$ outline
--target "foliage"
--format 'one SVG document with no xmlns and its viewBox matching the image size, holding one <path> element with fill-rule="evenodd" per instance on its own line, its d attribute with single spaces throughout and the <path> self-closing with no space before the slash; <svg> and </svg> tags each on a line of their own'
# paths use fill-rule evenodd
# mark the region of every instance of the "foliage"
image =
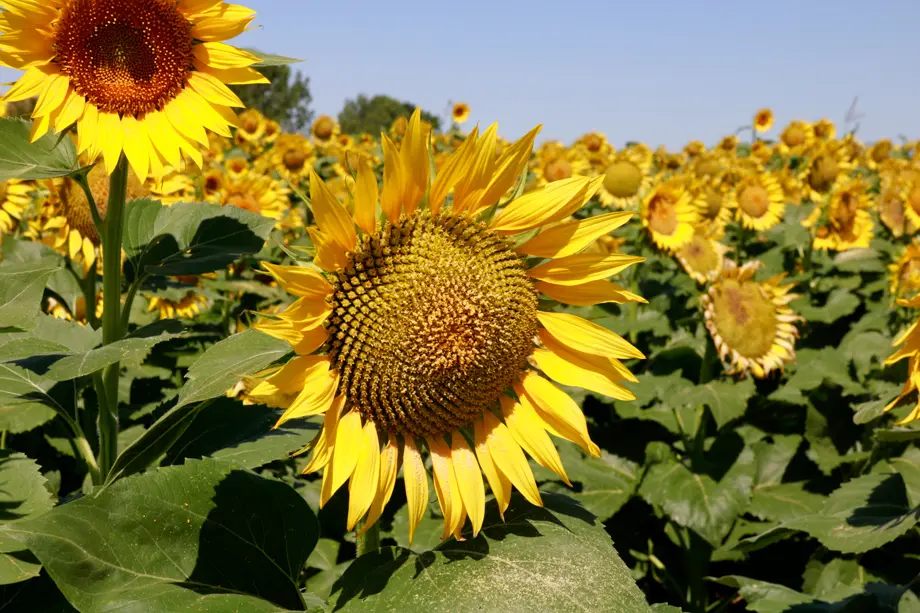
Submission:
<svg viewBox="0 0 920 613">
<path fill-rule="evenodd" d="M 268 118 L 278 122 L 284 130 L 291 132 L 299 132 L 308 126 L 314 117 L 314 113 L 310 108 L 312 97 L 309 87 L 309 78 L 304 76 L 298 71 L 293 71 L 289 65 L 263 66 L 260 71 L 271 83 L 265 84 L 231 86 L 231 90 L 238 96 L 246 107 L 256 109 Z"/>
<path fill-rule="evenodd" d="M 368 133 L 374 135 L 387 131 L 398 117 L 408 118 L 415 109 L 416 105 L 385 95 L 377 95 L 370 97 L 364 94 L 359 94 L 356 98 L 346 100 L 343 108 L 338 117 L 338 121 L 343 132 L 350 134 Z M 432 113 L 422 111 L 422 119 L 430 123 L 435 131 L 440 130 L 440 118 Z"/>
</svg>

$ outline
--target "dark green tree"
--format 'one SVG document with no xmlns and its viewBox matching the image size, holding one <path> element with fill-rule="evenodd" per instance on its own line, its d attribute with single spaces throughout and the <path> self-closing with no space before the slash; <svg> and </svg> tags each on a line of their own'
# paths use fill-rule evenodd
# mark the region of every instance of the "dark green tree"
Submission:
<svg viewBox="0 0 920 613">
<path fill-rule="evenodd" d="M 350 134 L 357 134 L 365 132 L 376 135 L 382 131 L 386 131 L 398 117 L 403 116 L 408 118 L 415 109 L 416 105 L 406 101 L 400 101 L 387 95 L 377 95 L 370 97 L 360 93 L 355 100 L 350 99 L 346 100 L 343 110 L 338 114 L 338 119 L 342 132 Z M 435 131 L 440 130 L 440 117 L 423 110 L 422 119 L 430 123 Z"/>
<path fill-rule="evenodd" d="M 309 90 L 309 79 L 299 72 L 293 73 L 288 65 L 262 67 L 258 69 L 272 83 L 253 85 L 230 86 L 248 108 L 254 108 L 262 112 L 265 116 L 278 122 L 286 132 L 300 132 L 312 121 L 314 113 L 310 108 L 312 97 Z"/>
</svg>

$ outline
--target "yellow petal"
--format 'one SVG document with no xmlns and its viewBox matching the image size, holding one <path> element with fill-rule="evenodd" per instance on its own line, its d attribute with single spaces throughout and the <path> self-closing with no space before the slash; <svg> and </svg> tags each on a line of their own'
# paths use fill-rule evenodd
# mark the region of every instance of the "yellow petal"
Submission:
<svg viewBox="0 0 920 613">
<path fill-rule="evenodd" d="M 516 442 L 541 466 L 557 474 L 567 485 L 572 486 L 565 472 L 562 461 L 554 444 L 546 432 L 545 425 L 525 395 L 519 402 L 503 394 L 500 399 L 503 416 L 506 424 Z"/>
<path fill-rule="evenodd" d="M 396 436 L 391 436 L 387 444 L 381 452 L 379 462 L 379 477 L 375 495 L 370 508 L 365 522 L 358 534 L 362 534 L 377 522 L 393 493 L 398 470 L 399 448 Z"/>
<path fill-rule="evenodd" d="M 483 420 L 476 420 L 474 424 L 474 438 L 476 455 L 483 472 L 489 482 L 490 488 L 498 506 L 500 515 L 504 520 L 504 513 L 510 504 L 511 490 L 511 483 L 508 479 L 496 466 L 487 445 L 487 437 Z"/>
<path fill-rule="evenodd" d="M 429 205 L 433 214 L 440 212 L 443 203 L 450 190 L 462 179 L 472 161 L 476 148 L 476 143 L 478 135 L 478 129 L 474 129 L 464 141 L 450 156 L 438 173 L 431 188 L 429 196 Z"/>
<path fill-rule="evenodd" d="M 451 451 L 451 460 L 463 505 L 471 520 L 474 539 L 478 534 L 483 524 L 485 509 L 485 490 L 482 478 L 482 473 L 474 453 L 464 437 L 460 432 L 454 432 L 452 436 Z"/>
<path fill-rule="evenodd" d="M 48 79 L 48 74 L 44 71 L 38 68 L 33 67 L 26 70 L 24 73 L 0 99 L 7 102 L 16 102 L 28 99 L 39 95 L 45 87 Z"/>
<path fill-rule="evenodd" d="M 605 280 L 597 280 L 573 285 L 559 285 L 541 280 L 535 284 L 535 288 L 551 299 L 566 304 L 577 306 L 590 306 L 609 302 L 620 303 L 632 302 L 647 303 L 645 299 L 612 282 Z"/>
<path fill-rule="evenodd" d="M 333 287 L 320 272 L 313 268 L 302 266 L 283 266 L 263 262 L 262 266 L 278 283 L 280 287 L 289 293 L 314 300 L 323 300 L 333 293 Z"/>
<path fill-rule="evenodd" d="M 606 214 L 594 216 L 584 219 L 575 219 L 561 222 L 543 231 L 517 248 L 519 253 L 542 258 L 560 258 L 578 253 L 599 238 L 606 235 L 623 225 L 633 216 L 633 212 L 615 212 Z"/>
<path fill-rule="evenodd" d="M 313 443 L 313 454 L 309 463 L 303 470 L 301 474 L 309 474 L 325 467 L 331 458 L 339 419 L 346 400 L 345 394 L 335 398 L 331 407 L 324 415 L 324 422 L 322 428 Z"/>
<path fill-rule="evenodd" d="M 156 111 L 145 114 L 145 122 L 148 126 L 148 134 L 154 146 L 161 155 L 166 159 L 169 164 L 175 168 L 181 167 L 180 140 L 179 136 L 163 112 Z"/>
<path fill-rule="evenodd" d="M 428 506 L 428 482 L 423 460 L 414 442 L 411 437 L 405 439 L 403 453 L 403 478 L 407 500 L 409 523 L 409 543 L 411 544 L 416 529 L 423 518 Z"/>
<path fill-rule="evenodd" d="M 46 134 L 47 134 L 51 127 L 53 114 L 49 114 L 41 117 L 37 117 L 33 120 L 30 135 L 30 143 L 34 143 Z"/>
<path fill-rule="evenodd" d="M 397 222 L 402 212 L 403 185 L 407 170 L 403 168 L 398 148 L 387 136 L 382 134 L 381 143 L 384 155 L 384 170 L 383 185 L 380 197 L 381 208 L 385 216 L 392 222 Z"/>
<path fill-rule="evenodd" d="M 339 243 L 335 241 L 325 233 L 312 226 L 306 229 L 311 238 L 315 250 L 315 254 L 313 263 L 328 272 L 344 269 L 348 264 L 347 252 Z"/>
<path fill-rule="evenodd" d="M 82 154 L 90 149 L 96 141 L 98 143 L 98 113 L 97 106 L 87 103 L 82 116 L 77 123 L 77 153 Z"/>
<path fill-rule="evenodd" d="M 252 54 L 227 44 L 219 42 L 204 42 L 193 47 L 193 54 L 196 59 L 210 67 L 219 70 L 248 67 L 260 62 L 260 59 Z"/>
<path fill-rule="evenodd" d="M 498 213 L 490 225 L 492 229 L 503 234 L 514 234 L 533 229 L 552 222 L 559 221 L 571 215 L 588 201 L 598 189 L 604 176 L 594 178 L 578 177 L 551 182 L 542 188 L 524 195 L 514 200 Z"/>
<path fill-rule="evenodd" d="M 292 344 L 292 349 L 299 355 L 309 355 L 323 345 L 328 339 L 328 333 L 323 325 L 318 325 L 314 327 L 300 330 L 300 338 Z"/>
<path fill-rule="evenodd" d="M 402 203 L 406 214 L 410 215 L 414 213 L 428 188 L 429 172 L 428 137 L 428 130 L 421 124 L 421 108 L 416 108 L 408 122 L 407 129 L 400 146 L 400 154 L 401 166 L 405 175 L 402 184 Z"/>
<path fill-rule="evenodd" d="M 378 196 L 378 185 L 374 171 L 367 162 L 361 161 L 358 167 L 355 190 L 355 206 L 354 217 L 356 225 L 368 234 L 373 234 L 376 230 L 376 212 Z"/>
<path fill-rule="evenodd" d="M 539 338 L 544 347 L 562 359 L 581 368 L 596 372 L 614 381 L 626 380 L 634 383 L 639 381 L 634 374 L 618 359 L 582 352 L 567 346 L 557 340 L 546 329 L 539 329 L 538 334 Z"/>
<path fill-rule="evenodd" d="M 231 91 L 222 81 L 215 76 L 205 72 L 193 71 L 189 73 L 189 85 L 200 95 L 209 102 L 229 107 L 243 107 L 245 106 L 236 94 Z"/>
<path fill-rule="evenodd" d="M 495 146 L 497 138 L 497 124 L 493 123 L 476 142 L 476 148 L 472 160 L 461 179 L 455 186 L 454 194 L 453 211 L 458 214 L 476 209 L 492 175 L 495 163 Z"/>
<path fill-rule="evenodd" d="M 580 445 L 590 454 L 595 457 L 599 456 L 600 450 L 591 440 L 587 430 L 586 420 L 578 405 L 564 392 L 536 373 L 531 371 L 526 374 L 520 383 L 516 382 L 514 388 L 519 397 L 526 395 L 529 400 L 540 416 L 548 425 L 553 426 L 560 436 Z M 561 430 L 556 424 L 563 424 Z"/>
<path fill-rule="evenodd" d="M 329 372 L 331 364 L 331 359 L 323 354 L 318 356 L 299 356 L 290 360 L 270 376 L 260 382 L 248 394 L 253 397 L 272 396 L 280 393 L 289 394 L 301 391 L 304 387 L 307 381 Z"/>
<path fill-rule="evenodd" d="M 595 371 L 581 368 L 577 365 L 562 358 L 551 351 L 542 349 L 536 349 L 532 356 L 538 367 L 549 377 L 563 386 L 578 387 L 604 395 L 619 400 L 630 401 L 636 398 L 632 392 Z"/>
<path fill-rule="evenodd" d="M 62 106 L 61 111 L 55 122 L 55 131 L 62 132 L 76 122 L 79 118 L 83 116 L 86 106 L 86 99 L 81 95 L 77 94 L 75 90 L 71 89 L 68 94 L 68 96 Z"/>
<path fill-rule="evenodd" d="M 332 405 L 338 383 L 338 371 L 326 371 L 305 381 L 305 387 L 279 419 L 273 428 L 277 428 L 287 421 L 293 419 L 316 415 L 326 412 Z"/>
<path fill-rule="evenodd" d="M 110 174 L 114 171 L 122 153 L 123 138 L 124 139 L 121 119 L 118 114 L 108 113 L 100 113 L 98 119 L 98 130 L 101 137 L 102 152 L 104 159 L 107 172 Z"/>
<path fill-rule="evenodd" d="M 542 127 L 538 125 L 506 150 L 498 161 L 491 180 L 480 198 L 478 205 L 471 210 L 471 214 L 475 215 L 483 209 L 496 203 L 515 183 L 524 171 L 531 157 L 534 140 Z"/>
<path fill-rule="evenodd" d="M 318 225 L 321 231 L 334 241 L 345 251 L 353 251 L 356 243 L 356 234 L 353 219 L 311 166 L 309 175 L 312 207 Z"/>
<path fill-rule="evenodd" d="M 528 273 L 531 277 L 559 285 L 576 285 L 587 282 L 604 279 L 620 272 L 634 264 L 644 261 L 642 257 L 619 254 L 584 253 L 568 256 L 545 262 L 529 270 Z"/>
<path fill-rule="evenodd" d="M 43 90 L 36 103 L 32 116 L 34 118 L 44 117 L 56 110 L 64 103 L 71 83 L 70 78 L 63 74 L 59 73 L 48 77 Z"/>
<path fill-rule="evenodd" d="M 483 415 L 486 440 L 490 455 L 496 466 L 522 494 L 525 498 L 533 504 L 539 506 L 543 504 L 531 469 L 523 452 L 511 433 L 503 423 L 489 411 L 485 411 Z"/>
<path fill-rule="evenodd" d="M 361 413 L 353 409 L 340 417 L 337 425 L 331 460 L 325 468 L 321 490 L 320 503 L 322 509 L 335 492 L 352 476 L 358 461 L 361 445 L 355 444 L 362 435 Z"/>
<path fill-rule="evenodd" d="M 147 179 L 149 168 L 149 154 L 152 147 L 144 124 L 136 120 L 132 115 L 127 114 L 122 117 L 122 124 L 124 135 L 124 141 L 123 145 L 124 151 L 130 165 L 138 179 L 142 182 Z"/>
<path fill-rule="evenodd" d="M 444 519 L 444 525 L 442 535 L 442 540 L 446 540 L 450 535 L 457 532 L 460 523 L 465 515 L 462 501 L 451 461 L 451 454 L 450 449 L 440 436 L 427 439 L 429 449 L 432 462 L 433 479 L 437 497 Z"/>
<path fill-rule="evenodd" d="M 349 497 L 347 523 L 347 530 L 352 531 L 358 520 L 366 514 L 374 498 L 379 478 L 379 456 L 380 452 L 378 434 L 374 422 L 368 421 L 364 426 L 361 433 L 361 438 L 350 443 L 360 448 L 357 464 L 349 482 Z"/>
<path fill-rule="evenodd" d="M 538 312 L 538 320 L 558 341 L 571 348 L 587 353 L 620 359 L 644 359 L 644 355 L 620 336 L 592 322 L 571 314 Z"/>
</svg>

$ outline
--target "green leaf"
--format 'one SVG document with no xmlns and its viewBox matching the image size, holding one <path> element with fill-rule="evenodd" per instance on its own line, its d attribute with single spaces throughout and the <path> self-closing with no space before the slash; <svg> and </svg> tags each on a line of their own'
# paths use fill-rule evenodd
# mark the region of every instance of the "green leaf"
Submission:
<svg viewBox="0 0 920 613">
<path fill-rule="evenodd" d="M 250 48 L 244 48 L 244 50 L 260 58 L 260 62 L 251 66 L 256 69 L 265 67 L 286 65 L 303 62 L 305 60 L 291 58 L 279 55 L 269 54 Z"/>
<path fill-rule="evenodd" d="M 920 450 L 916 447 L 910 447 L 899 457 L 890 459 L 889 462 L 894 469 L 900 474 L 904 482 L 910 507 L 913 508 L 920 507 Z"/>
<path fill-rule="evenodd" d="M 803 531 L 815 538 L 828 549 L 845 553 L 860 553 L 877 548 L 909 532 L 917 522 L 920 509 L 911 511 L 907 497 L 904 482 L 900 474 L 876 474 L 862 476 L 847 482 L 829 496 L 820 512 L 791 520 L 783 524 L 784 528 Z"/>
<path fill-rule="evenodd" d="M 349 567 L 350 561 L 337 563 L 341 543 L 330 539 L 321 538 L 307 562 L 307 567 L 319 570 L 319 572 L 309 577 L 306 584 L 307 589 L 312 593 L 323 598 L 329 598 L 334 585 Z"/>
<path fill-rule="evenodd" d="M 873 434 L 877 440 L 884 442 L 905 442 L 920 439 L 920 429 L 907 427 L 902 428 L 880 429 L 875 430 Z"/>
<path fill-rule="evenodd" d="M 822 496 L 806 491 L 801 483 L 779 483 L 755 486 L 750 504 L 747 511 L 757 517 L 762 519 L 774 521 L 783 521 L 820 512 L 825 500 Z"/>
<path fill-rule="evenodd" d="M 248 468 L 256 468 L 273 461 L 286 458 L 292 452 L 302 448 L 314 438 L 322 418 L 311 420 L 291 420 L 278 429 L 272 429 L 282 412 L 262 405 L 246 405 L 235 399 L 221 398 L 196 413 L 192 421 L 182 435 L 170 448 L 163 461 L 164 465 L 179 464 L 187 458 L 211 457 L 229 461 Z"/>
<path fill-rule="evenodd" d="M 18 523 L 43 514 L 50 510 L 54 503 L 50 494 L 45 486 L 45 478 L 41 475 L 39 467 L 35 462 L 24 455 L 7 450 L 0 450 L 0 586 L 16 583 L 38 576 L 41 566 L 19 541 L 9 536 L 7 531 Z"/>
<path fill-rule="evenodd" d="M 356 560 L 335 587 L 338 594 L 336 609 L 346 613 L 362 611 L 411 613 L 415 611 L 501 611 L 505 613 L 544 611 L 615 611 L 619 613 L 647 613 L 651 610 L 614 548 L 602 525 L 575 502 L 555 494 L 544 494 L 545 508 L 534 507 L 516 495 L 502 522 L 494 504 L 489 504 L 482 534 L 474 540 L 470 533 L 466 542 L 447 541 L 433 551 L 418 554 L 398 547 L 385 548 Z"/>
<path fill-rule="evenodd" d="M 755 483 L 759 486 L 776 485 L 781 483 L 785 471 L 802 442 L 802 437 L 798 435 L 771 435 L 772 441 L 760 440 L 752 445 L 755 456 L 757 468 Z"/>
<path fill-rule="evenodd" d="M 729 422 L 742 416 L 746 410 L 748 400 L 756 391 L 754 383 L 750 377 L 739 381 L 713 381 L 703 385 L 699 385 L 684 391 L 671 402 L 678 401 L 684 405 L 697 406 L 707 405 L 720 429 Z"/>
<path fill-rule="evenodd" d="M 809 305 L 806 298 L 801 298 L 790 303 L 790 307 L 798 314 L 805 318 L 806 322 L 816 322 L 830 324 L 841 318 L 852 314 L 860 304 L 860 298 L 847 289 L 838 288 L 831 291 L 824 305 Z"/>
<path fill-rule="evenodd" d="M 829 347 L 820 350 L 810 349 L 803 349 L 797 352 L 797 361 L 795 372 L 787 382 L 787 386 L 801 390 L 810 390 L 820 387 L 826 381 L 831 384 L 840 386 L 846 394 L 857 395 L 865 392 L 865 388 L 850 377 L 847 359 L 835 348 Z"/>
<path fill-rule="evenodd" d="M 814 602 L 814 597 L 800 593 L 780 585 L 736 575 L 732 575 L 714 579 L 717 583 L 738 589 L 741 595 L 746 601 L 749 610 L 755 613 L 781 613 L 796 605 L 801 605 Z M 804 613 L 805 609 L 801 609 Z"/>
<path fill-rule="evenodd" d="M 275 223 L 273 220 L 233 206 L 224 207 L 205 203 L 179 203 L 168 207 L 155 200 L 143 199 L 130 202 L 126 206 L 124 250 L 135 271 L 163 275 L 195 275 L 221 270 L 244 254 L 256 253 L 262 248 Z"/>
<path fill-rule="evenodd" d="M 140 438 L 122 452 L 115 462 L 109 477 L 109 482 L 145 469 L 158 461 L 183 434 L 204 407 L 200 402 L 222 395 L 241 378 L 261 370 L 290 351 L 289 344 L 252 330 L 229 337 L 212 346 L 193 364 L 188 373 L 189 380 L 180 391 L 176 405 L 159 418 Z"/>
<path fill-rule="evenodd" d="M 43 516 L 17 524 L 16 533 L 36 555 L 64 594 L 82 613 L 96 613 L 135 603 L 145 611 L 195 612 L 204 611 L 240 611 L 269 612 L 301 608 L 297 578 L 317 540 L 318 527 L 309 506 L 288 486 L 219 461 L 205 460 L 162 469 L 120 481 L 93 497 L 85 497 L 58 507 Z"/>
<path fill-rule="evenodd" d="M 386 535 L 395 540 L 398 546 L 419 553 L 432 550 L 440 545 L 443 523 L 443 518 L 440 514 L 440 510 L 436 502 L 431 502 L 416 530 L 411 545 L 408 540 L 409 525 L 408 516 L 408 506 L 404 505 L 398 509 L 394 516 L 391 529 Z"/>
<path fill-rule="evenodd" d="M 651 605 L 651 611 L 654 613 L 684 613 L 681 608 L 670 605 L 658 603 L 658 604 Z"/>
<path fill-rule="evenodd" d="M 68 134 L 47 134 L 30 144 L 31 123 L 19 118 L 0 118 L 0 182 L 12 179 L 35 180 L 48 179 L 72 175 L 79 167 L 74 143 Z"/>
<path fill-rule="evenodd" d="M 288 343 L 254 330 L 248 330 L 227 338 L 210 347 L 191 367 L 187 375 L 188 381 L 180 391 L 177 408 L 223 394 L 245 376 L 256 373 L 292 351 Z"/>
<path fill-rule="evenodd" d="M 48 280 L 61 267 L 59 258 L 48 258 L 20 263 L 0 262 L 0 328 L 11 328 L 30 329 L 39 313 L 40 303 Z"/>
<path fill-rule="evenodd" d="M 732 522 L 746 507 L 751 497 L 752 477 L 743 474 L 732 480 L 726 475 L 719 483 L 708 475 L 695 473 L 675 458 L 669 457 L 662 462 L 652 465 L 648 470 L 639 488 L 640 496 L 651 504 L 658 506 L 678 524 L 692 529 L 716 547 L 730 531 Z"/>
<path fill-rule="evenodd" d="M 818 598 L 829 601 L 842 600 L 858 594 L 863 591 L 865 583 L 873 578 L 856 560 L 836 558 L 825 564 L 821 564 L 814 566 L 810 563 L 806 569 L 805 580 L 803 587 L 804 591 Z"/>
<path fill-rule="evenodd" d="M 545 491 L 555 491 L 573 498 L 579 502 L 589 511 L 603 521 L 614 515 L 628 500 L 634 494 L 639 481 L 640 471 L 637 464 L 602 450 L 599 458 L 587 456 L 575 445 L 566 441 L 559 441 L 558 448 L 566 473 L 570 481 L 577 487 L 577 492 L 560 483 L 552 482 L 542 485 L 541 489 Z M 548 473 L 554 479 L 559 479 L 555 474 Z"/>
<path fill-rule="evenodd" d="M 14 365 L 0 363 L 0 428 L 15 433 L 26 432 L 45 423 L 54 417 L 56 413 L 65 413 L 65 409 L 51 393 L 56 384 L 29 371 Z"/>
</svg>

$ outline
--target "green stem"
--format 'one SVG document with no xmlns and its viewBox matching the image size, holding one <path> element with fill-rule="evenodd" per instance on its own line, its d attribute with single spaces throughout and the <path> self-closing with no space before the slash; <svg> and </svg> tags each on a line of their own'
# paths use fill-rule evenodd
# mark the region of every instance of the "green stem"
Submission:
<svg viewBox="0 0 920 613">
<path fill-rule="evenodd" d="M 698 383 L 700 385 L 704 385 L 713 379 L 713 367 L 717 357 L 714 343 L 711 339 L 707 338 L 704 355 L 702 359 Z"/>
<path fill-rule="evenodd" d="M 121 340 L 123 333 L 121 314 L 121 271 L 122 261 L 123 217 L 127 192 L 128 164 L 123 154 L 110 177 L 109 194 L 104 225 L 103 246 L 103 344 L 108 345 Z M 117 455 L 118 419 L 118 384 L 120 364 L 116 363 L 106 367 L 103 373 L 104 404 L 100 402 L 99 421 L 100 447 L 100 468 L 103 479 L 107 477 Z"/>
<path fill-rule="evenodd" d="M 0 450 L 6 449 L 7 430 L 3 429 L 0 433 Z"/>
<path fill-rule="evenodd" d="M 138 275 L 134 282 L 130 286 L 126 295 L 124 305 L 122 310 L 121 325 L 122 334 L 127 331 L 130 320 L 130 316 L 133 303 L 136 293 L 143 282 L 146 278 L 146 275 Z"/>
<path fill-rule="evenodd" d="M 356 539 L 357 551 L 357 558 L 365 554 L 380 549 L 380 533 L 379 522 L 376 522 L 362 534 L 358 535 Z"/>
</svg>

